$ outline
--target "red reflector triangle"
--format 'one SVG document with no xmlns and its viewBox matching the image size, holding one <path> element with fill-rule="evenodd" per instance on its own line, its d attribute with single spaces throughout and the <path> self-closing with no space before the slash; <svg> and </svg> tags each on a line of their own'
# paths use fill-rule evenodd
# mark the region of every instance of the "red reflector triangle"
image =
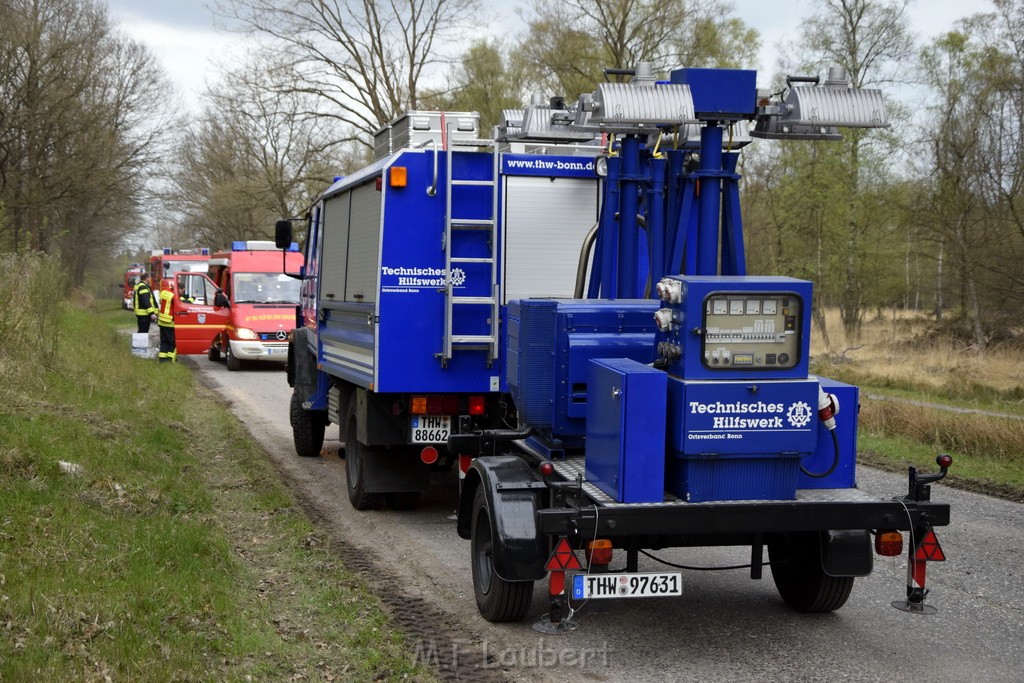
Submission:
<svg viewBox="0 0 1024 683">
<path fill-rule="evenodd" d="M 581 570 L 582 566 L 575 554 L 569 545 L 566 538 L 561 538 L 555 548 L 544 569 L 550 571 Z"/>
<path fill-rule="evenodd" d="M 933 529 L 929 529 L 926 533 L 917 547 L 915 554 L 915 559 L 921 561 L 945 561 L 945 556 L 938 541 Z"/>
</svg>

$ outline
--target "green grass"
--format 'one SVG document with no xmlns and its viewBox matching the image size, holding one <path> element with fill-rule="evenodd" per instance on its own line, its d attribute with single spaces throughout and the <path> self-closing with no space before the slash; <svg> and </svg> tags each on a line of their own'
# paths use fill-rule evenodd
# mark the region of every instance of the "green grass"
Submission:
<svg viewBox="0 0 1024 683">
<path fill-rule="evenodd" d="M 43 365 L 29 353 L 5 356 L 0 368 L 0 673 L 0 680 L 114 679 L 119 680 L 283 680 L 372 680 L 431 679 L 431 674 L 413 667 L 401 635 L 389 621 L 377 599 L 327 546 L 278 480 L 265 455 L 223 405 L 193 381 L 187 368 L 131 357 L 127 337 L 115 331 L 133 322 L 114 302 L 103 302 L 92 312 L 68 308 L 60 318 L 56 356 Z M 79 475 L 62 472 L 59 460 L 81 466 Z"/>
</svg>

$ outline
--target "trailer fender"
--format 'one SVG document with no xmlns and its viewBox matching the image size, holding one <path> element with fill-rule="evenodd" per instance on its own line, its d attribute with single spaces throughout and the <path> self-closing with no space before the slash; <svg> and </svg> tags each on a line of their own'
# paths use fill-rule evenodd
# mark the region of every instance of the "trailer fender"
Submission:
<svg viewBox="0 0 1024 683">
<path fill-rule="evenodd" d="M 824 573 L 834 577 L 860 577 L 869 575 L 873 567 L 873 553 L 872 542 L 869 530 L 830 530 L 822 532 L 821 541 L 821 560 Z"/>
<path fill-rule="evenodd" d="M 548 555 L 548 542 L 537 529 L 537 511 L 541 508 L 545 489 L 537 488 L 538 478 L 524 460 L 512 455 L 477 457 L 462 482 L 458 514 L 457 531 L 461 538 L 471 538 L 473 503 L 477 489 L 482 487 L 491 513 L 492 536 L 496 541 L 493 552 L 494 571 L 505 581 L 539 580 L 545 576 L 544 566 Z"/>
</svg>

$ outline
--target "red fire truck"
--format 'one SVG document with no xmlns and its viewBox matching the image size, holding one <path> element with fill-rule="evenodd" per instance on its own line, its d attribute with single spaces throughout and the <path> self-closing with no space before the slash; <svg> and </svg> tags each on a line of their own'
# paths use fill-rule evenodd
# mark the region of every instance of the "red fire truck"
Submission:
<svg viewBox="0 0 1024 683">
<path fill-rule="evenodd" d="M 229 250 L 215 253 L 209 261 L 209 276 L 225 294 L 229 305 L 228 321 L 225 329 L 215 336 L 209 348 L 208 358 L 215 361 L 223 357 L 229 370 L 239 370 L 243 360 L 286 361 L 290 329 L 294 329 L 301 281 L 282 273 L 298 273 L 303 263 L 303 257 L 295 243 L 282 256 L 272 241 L 234 241 Z"/>
<path fill-rule="evenodd" d="M 133 304 L 134 287 L 138 283 L 145 271 L 143 264 L 137 263 L 132 263 L 125 271 L 123 283 L 123 307 L 127 310 L 132 310 Z"/>
<path fill-rule="evenodd" d="M 160 290 L 164 280 L 172 278 L 177 272 L 207 272 L 210 253 L 208 248 L 184 249 L 163 248 L 151 251 L 149 275 L 151 289 L 157 294 Z"/>
</svg>

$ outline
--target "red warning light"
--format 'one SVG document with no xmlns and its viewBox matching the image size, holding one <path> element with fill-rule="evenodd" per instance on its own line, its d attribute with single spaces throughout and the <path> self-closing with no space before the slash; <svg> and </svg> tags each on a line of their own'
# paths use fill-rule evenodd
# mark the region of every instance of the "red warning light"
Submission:
<svg viewBox="0 0 1024 683">
<path fill-rule="evenodd" d="M 938 541 L 937 537 L 933 529 L 929 529 L 921 540 L 917 547 L 915 554 L 915 559 L 919 561 L 945 561 L 945 556 Z"/>
<path fill-rule="evenodd" d="M 554 467 L 552 463 L 548 462 L 544 462 L 539 465 L 538 469 L 543 476 L 549 476 L 554 473 Z"/>
</svg>

